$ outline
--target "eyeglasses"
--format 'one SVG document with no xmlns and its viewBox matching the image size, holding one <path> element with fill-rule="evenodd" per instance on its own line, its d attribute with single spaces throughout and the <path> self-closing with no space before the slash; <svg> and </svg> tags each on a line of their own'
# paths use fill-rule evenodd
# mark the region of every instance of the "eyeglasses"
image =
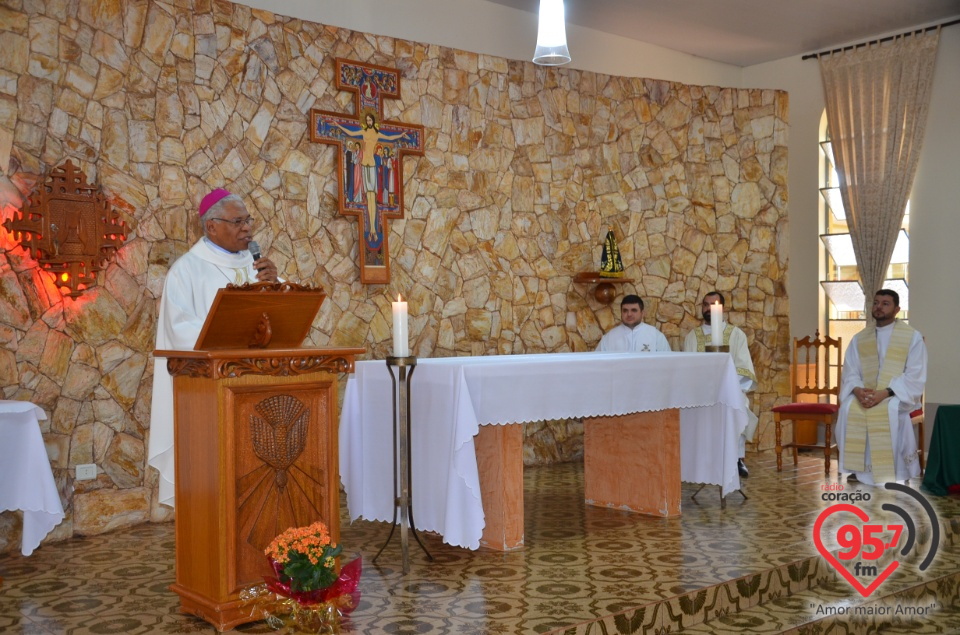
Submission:
<svg viewBox="0 0 960 635">
<path fill-rule="evenodd" d="M 208 220 L 221 221 L 232 225 L 237 228 L 240 228 L 242 226 L 253 227 L 256 221 L 253 217 L 247 216 L 249 217 L 235 219 L 213 218 Z"/>
</svg>

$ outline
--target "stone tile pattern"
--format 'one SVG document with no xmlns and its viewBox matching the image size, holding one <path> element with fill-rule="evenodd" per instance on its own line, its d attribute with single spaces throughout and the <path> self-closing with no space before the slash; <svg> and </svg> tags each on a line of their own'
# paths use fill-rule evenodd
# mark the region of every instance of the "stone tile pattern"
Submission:
<svg viewBox="0 0 960 635">
<path fill-rule="evenodd" d="M 772 90 L 738 90 L 558 69 L 295 20 L 223 1 L 9 0 L 0 5 L 0 132 L 13 136 L 12 155 L 0 175 L 0 210 L 7 217 L 45 172 L 70 157 L 105 190 L 131 227 L 128 241 L 93 289 L 77 301 L 66 300 L 5 231 L 0 234 L 0 398 L 34 400 L 50 414 L 42 430 L 68 516 L 51 540 L 170 517 L 154 500 L 155 478 L 145 466 L 157 302 L 168 266 L 200 236 L 195 206 L 208 190 L 225 185 L 244 198 L 257 221 L 256 238 L 288 279 L 323 286 L 329 294 L 306 344 L 366 346 L 375 359 L 391 351 L 390 300 L 400 292 L 409 300 L 414 353 L 422 357 L 590 350 L 619 319 L 619 306 L 597 304 L 589 287 L 572 283 L 575 273 L 597 269 L 606 228 L 614 228 L 631 283 L 621 289 L 644 296 L 649 317 L 678 349 L 686 332 L 697 325 L 700 297 L 716 287 L 727 294 L 732 321 L 747 331 L 760 380 L 754 407 L 761 416 L 760 446 L 772 446 L 771 406 L 789 396 L 787 268 L 787 94 Z M 334 87 L 333 59 L 338 56 L 402 69 L 402 99 L 386 102 L 385 117 L 426 126 L 426 154 L 405 162 L 407 219 L 391 222 L 392 282 L 386 287 L 359 284 L 356 220 L 337 215 L 334 150 L 308 141 L 309 108 L 349 112 L 352 98 Z M 531 430 L 527 463 L 575 459 L 581 449 L 578 422 Z M 0 514 L 0 552 L 17 542 L 19 517 Z M 74 467 L 93 462 L 101 469 L 96 482 L 74 482 Z"/>
</svg>

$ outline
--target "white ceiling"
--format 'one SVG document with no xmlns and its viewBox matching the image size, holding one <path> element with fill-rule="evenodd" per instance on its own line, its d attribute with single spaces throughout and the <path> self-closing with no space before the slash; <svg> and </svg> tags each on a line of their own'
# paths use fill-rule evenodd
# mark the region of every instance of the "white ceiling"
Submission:
<svg viewBox="0 0 960 635">
<path fill-rule="evenodd" d="M 567 22 L 702 57 L 743 67 L 787 57 L 820 51 L 960 18 L 960 0 L 564 0 Z M 537 14 L 540 0 L 487 0 Z M 571 56 L 577 56 L 571 45 Z"/>
</svg>

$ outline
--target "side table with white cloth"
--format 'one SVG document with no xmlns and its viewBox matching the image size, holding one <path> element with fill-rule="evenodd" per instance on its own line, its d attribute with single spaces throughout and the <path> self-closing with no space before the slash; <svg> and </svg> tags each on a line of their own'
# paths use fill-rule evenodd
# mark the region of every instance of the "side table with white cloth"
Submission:
<svg viewBox="0 0 960 635">
<path fill-rule="evenodd" d="M 30 556 L 47 534 L 64 519 L 64 512 L 38 422 L 47 418 L 43 409 L 28 401 L 0 400 L 0 486 L 0 511 L 23 510 L 23 524 L 21 552 L 24 556 Z"/>
<path fill-rule="evenodd" d="M 490 444 L 476 444 L 491 432 L 494 446 L 503 443 L 511 448 L 505 455 L 522 476 L 522 430 L 519 423 L 577 417 L 585 417 L 585 447 L 591 423 L 601 418 L 619 420 L 626 431 L 637 413 L 654 415 L 653 425 L 676 426 L 677 433 L 660 438 L 667 447 L 653 447 L 651 454 L 679 455 L 679 471 L 660 473 L 678 493 L 680 480 L 720 485 L 724 495 L 740 488 L 737 470 L 738 438 L 747 423 L 746 409 L 731 356 L 712 353 L 599 353 L 595 352 L 419 359 L 416 378 L 411 382 L 413 493 L 418 529 L 439 533 L 447 543 L 477 550 L 484 538 L 489 502 L 483 499 L 492 490 L 481 481 L 490 478 L 478 463 L 478 452 L 484 458 Z M 393 513 L 391 382 L 385 363 L 381 360 L 356 362 L 355 374 L 348 379 L 340 425 L 340 467 L 351 519 L 390 521 Z M 522 532 L 522 478 L 505 478 L 501 472 L 491 476 L 511 490 L 502 495 L 518 513 Z M 644 467 L 635 462 L 612 471 L 627 471 Z M 587 472 L 589 459 L 585 456 L 585 493 L 590 498 Z M 484 541 L 485 546 L 504 548 Z"/>
</svg>

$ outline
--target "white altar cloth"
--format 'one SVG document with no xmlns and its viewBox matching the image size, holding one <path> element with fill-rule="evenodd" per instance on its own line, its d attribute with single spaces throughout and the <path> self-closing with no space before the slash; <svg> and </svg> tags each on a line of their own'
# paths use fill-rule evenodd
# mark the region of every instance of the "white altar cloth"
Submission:
<svg viewBox="0 0 960 635">
<path fill-rule="evenodd" d="M 24 401 L 0 400 L 0 484 L 0 511 L 23 510 L 23 526 L 21 546 L 21 555 L 30 556 L 47 534 L 64 519 L 64 512 L 52 472 L 38 421 L 47 418 L 44 411 L 32 403 Z"/>
<path fill-rule="evenodd" d="M 740 488 L 737 470 L 738 437 L 748 422 L 735 368 L 729 353 L 599 353 L 595 352 L 419 359 L 410 381 L 413 515 L 417 529 L 440 533 L 446 543 L 477 550 L 485 522 L 473 438 L 481 425 L 521 423 L 543 420 L 614 415 L 680 408 L 681 444 L 681 480 L 720 485 L 724 494 Z M 357 361 L 354 374 L 348 378 L 340 426 L 340 467 L 351 519 L 391 521 L 394 513 L 393 470 L 393 422 L 390 375 L 384 360 Z"/>
</svg>

